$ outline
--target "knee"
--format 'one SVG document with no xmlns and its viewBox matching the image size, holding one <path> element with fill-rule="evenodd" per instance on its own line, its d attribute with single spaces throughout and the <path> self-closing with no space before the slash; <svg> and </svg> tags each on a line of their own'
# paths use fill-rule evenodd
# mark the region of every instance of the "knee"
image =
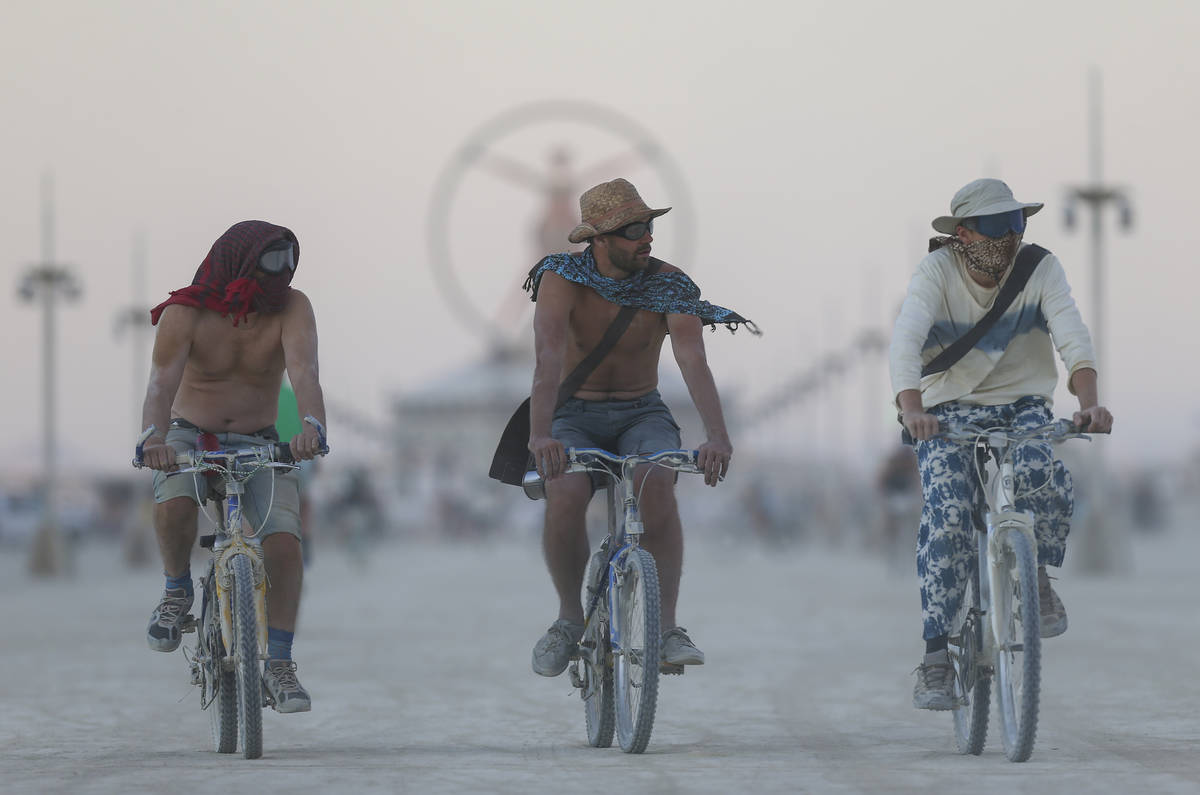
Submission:
<svg viewBox="0 0 1200 795">
<path fill-rule="evenodd" d="M 591 486 L 587 476 L 577 476 L 569 475 L 546 483 L 546 510 L 547 528 L 567 523 L 582 521 L 586 514 L 586 510 L 592 496 Z"/>
<path fill-rule="evenodd" d="M 173 535 L 195 531 L 198 508 L 190 498 L 178 497 L 155 505 L 154 511 L 155 525 L 161 530 Z"/>
</svg>

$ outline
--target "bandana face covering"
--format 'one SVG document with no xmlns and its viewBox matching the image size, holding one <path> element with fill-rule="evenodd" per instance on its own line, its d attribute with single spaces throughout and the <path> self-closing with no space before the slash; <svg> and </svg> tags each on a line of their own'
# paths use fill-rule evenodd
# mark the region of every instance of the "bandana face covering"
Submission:
<svg viewBox="0 0 1200 795">
<path fill-rule="evenodd" d="M 1013 258 L 1021 243 L 1022 235 L 1010 232 L 997 239 L 984 237 L 971 243 L 965 244 L 956 237 L 950 239 L 949 246 L 962 255 L 969 269 L 998 282 L 1011 263 Z"/>
<path fill-rule="evenodd" d="M 166 306 L 173 303 L 212 310 L 229 317 L 236 327 L 250 312 L 276 313 L 286 308 L 295 267 L 299 257 L 299 246 L 294 234 L 286 228 L 261 221 L 246 221 L 234 225 L 217 240 L 197 271 L 192 284 L 180 290 L 172 291 L 170 297 L 151 311 L 151 324 L 156 324 Z M 290 266 L 280 267 L 273 273 L 262 269 L 262 257 L 265 252 L 290 249 L 292 256 Z"/>
</svg>

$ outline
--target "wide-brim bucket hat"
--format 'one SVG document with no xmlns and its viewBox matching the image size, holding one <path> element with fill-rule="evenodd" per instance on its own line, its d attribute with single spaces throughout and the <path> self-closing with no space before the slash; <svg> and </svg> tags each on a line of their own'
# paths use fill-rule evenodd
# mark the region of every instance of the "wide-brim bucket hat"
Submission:
<svg viewBox="0 0 1200 795">
<path fill-rule="evenodd" d="M 951 215 L 937 217 L 931 224 L 936 231 L 946 234 L 954 234 L 957 226 L 966 218 L 1003 213 L 1019 209 L 1023 211 L 1026 218 L 1036 213 L 1043 208 L 1044 203 L 1024 203 L 1016 201 L 1010 188 L 1000 179 L 982 178 L 969 183 L 956 192 L 951 202 Z"/>
<path fill-rule="evenodd" d="M 580 198 L 581 223 L 574 228 L 568 236 L 570 243 L 580 243 L 597 235 L 607 233 L 634 222 L 649 220 L 667 213 L 671 208 L 650 208 L 642 199 L 633 185 L 625 179 L 618 178 L 598 185 L 584 192 Z"/>
</svg>

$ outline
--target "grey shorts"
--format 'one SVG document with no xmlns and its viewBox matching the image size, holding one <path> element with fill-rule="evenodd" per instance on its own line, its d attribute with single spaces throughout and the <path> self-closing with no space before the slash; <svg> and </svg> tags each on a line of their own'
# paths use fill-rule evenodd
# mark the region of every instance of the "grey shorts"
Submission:
<svg viewBox="0 0 1200 795">
<path fill-rule="evenodd" d="M 654 390 L 644 395 L 630 400 L 591 401 L 574 398 L 569 399 L 555 413 L 551 430 L 552 437 L 567 447 L 595 447 L 620 455 L 657 452 L 668 449 L 679 449 L 681 442 L 680 429 L 658 391 Z M 593 475 L 593 487 L 604 486 L 604 480 L 602 475 Z"/>
<path fill-rule="evenodd" d="M 264 469 L 247 480 L 242 501 L 243 514 L 252 532 L 257 529 L 257 538 L 261 539 L 276 533 L 288 533 L 300 539 L 299 495 L 300 479 L 295 470 L 287 471 Z M 172 474 L 156 471 L 154 477 L 154 499 L 157 504 L 181 497 L 189 498 L 198 504 L 209 497 L 208 479 L 202 474 Z M 215 435 L 222 449 L 268 444 L 279 440 L 277 435 L 219 433 Z M 176 427 L 174 422 L 166 437 L 167 444 L 179 452 L 185 452 L 197 449 L 198 431 L 194 428 Z M 268 517 L 266 525 L 259 531 L 264 515 Z"/>
</svg>

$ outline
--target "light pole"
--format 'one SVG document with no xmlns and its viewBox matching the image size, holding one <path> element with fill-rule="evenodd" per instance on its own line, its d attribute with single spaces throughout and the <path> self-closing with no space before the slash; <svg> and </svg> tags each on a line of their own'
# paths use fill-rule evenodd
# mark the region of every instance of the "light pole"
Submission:
<svg viewBox="0 0 1200 795">
<path fill-rule="evenodd" d="M 56 487 L 57 473 L 56 440 L 56 310 L 58 298 L 77 300 L 82 294 L 82 287 L 67 265 L 55 262 L 54 241 L 54 215 L 51 177 L 47 173 L 42 180 L 43 205 L 42 210 L 42 261 L 31 266 L 22 276 L 18 285 L 18 293 L 22 300 L 30 303 L 40 298 L 42 313 L 42 357 L 44 498 L 43 519 L 35 537 L 30 563 L 31 572 L 40 575 L 60 574 L 64 566 L 64 549 L 58 526 Z"/>
<path fill-rule="evenodd" d="M 1104 242 L 1104 209 L 1109 206 L 1115 207 L 1120 228 L 1126 230 L 1132 228 L 1133 212 L 1129 197 L 1124 189 L 1103 183 L 1102 158 L 1101 80 L 1099 72 L 1094 69 L 1090 71 L 1089 168 L 1089 182 L 1067 188 L 1064 220 L 1068 230 L 1075 229 L 1079 208 L 1086 208 L 1090 215 L 1090 257 L 1092 265 L 1092 306 L 1090 323 L 1098 375 L 1108 378 L 1101 361 L 1111 361 L 1106 345 L 1106 319 L 1105 304 L 1106 282 Z M 1105 445 L 1093 445 L 1090 458 L 1094 475 L 1087 494 L 1092 507 L 1088 514 L 1088 531 L 1083 549 L 1083 564 L 1086 569 L 1100 572 L 1113 570 L 1119 557 L 1121 542 L 1119 521 L 1114 523 L 1105 503 L 1110 488 L 1106 482 Z"/>
<path fill-rule="evenodd" d="M 114 334 L 119 339 L 128 332 L 132 347 L 131 391 L 132 423 L 126 438 L 131 445 L 142 430 L 142 400 L 147 384 L 149 365 L 147 352 L 153 329 L 150 320 L 150 307 L 145 297 L 146 267 L 146 249 L 144 235 L 139 233 L 134 240 L 132 270 L 132 302 L 118 311 L 114 319 Z M 124 531 L 123 546 L 126 563 L 131 566 L 141 566 L 149 562 L 152 539 L 149 520 L 142 501 L 135 499 L 133 511 Z"/>
</svg>

